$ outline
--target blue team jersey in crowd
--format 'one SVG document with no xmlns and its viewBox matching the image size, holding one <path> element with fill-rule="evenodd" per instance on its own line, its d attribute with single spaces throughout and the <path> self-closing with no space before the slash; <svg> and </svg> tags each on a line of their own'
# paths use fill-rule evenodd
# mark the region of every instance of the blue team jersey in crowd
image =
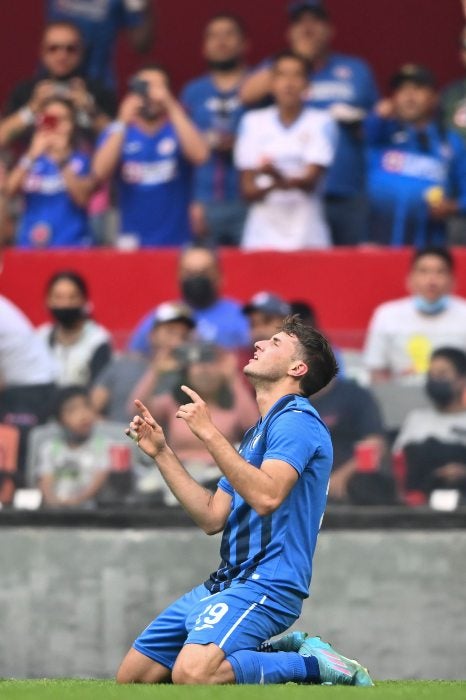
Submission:
<svg viewBox="0 0 466 700">
<path fill-rule="evenodd" d="M 203 133 L 224 134 L 229 135 L 236 134 L 239 121 L 244 111 L 238 96 L 238 89 L 227 91 L 220 91 L 209 74 L 192 81 L 184 88 L 181 97 L 182 101 L 192 120 Z M 233 164 L 232 153 L 212 150 L 211 155 L 206 163 L 196 168 L 193 179 L 193 200 L 206 203 L 213 202 L 234 201 L 239 199 L 239 179 L 238 174 Z"/>
<path fill-rule="evenodd" d="M 370 216 L 370 238 L 375 242 L 394 246 L 411 245 L 422 247 L 429 245 L 443 245 L 445 241 L 445 222 L 430 218 L 427 198 L 429 190 L 434 187 L 442 187 L 447 196 L 458 200 L 461 210 L 466 211 L 466 150 L 460 137 L 451 131 L 445 130 L 436 123 L 430 123 L 423 132 L 398 121 L 372 115 L 366 119 L 366 130 L 369 196 L 371 209 Z"/>
<path fill-rule="evenodd" d="M 373 74 L 367 63 L 355 57 L 332 52 L 323 66 L 310 75 L 311 88 L 307 104 L 317 108 L 327 108 L 334 104 L 342 103 L 368 111 L 373 107 L 378 98 L 378 91 Z M 327 173 L 325 183 L 325 193 L 340 196 L 350 196 L 359 194 L 365 189 L 365 168 L 361 124 L 345 125 L 339 123 L 339 138 L 334 161 Z"/>
<path fill-rule="evenodd" d="M 250 344 L 249 325 L 239 303 L 230 299 L 220 299 L 206 309 L 191 309 L 196 323 L 196 334 L 206 342 L 211 342 L 225 348 L 232 349 L 243 348 Z M 150 355 L 151 351 L 149 336 L 155 322 L 155 310 L 151 310 L 140 322 L 132 335 L 129 344 L 129 349 L 143 354 Z"/>
<path fill-rule="evenodd" d="M 151 247 L 181 246 L 189 241 L 191 234 L 188 216 L 190 172 L 191 168 L 182 154 L 178 137 L 172 125 L 168 121 L 154 134 L 147 134 L 134 125 L 129 125 L 126 131 L 117 176 L 118 201 L 121 219 L 120 229 L 122 233 L 135 235 L 142 247 Z M 105 131 L 100 142 L 106 139 Z"/>
<path fill-rule="evenodd" d="M 86 45 L 86 52 L 84 66 L 84 72 L 87 77 L 100 81 L 110 88 L 115 86 L 115 77 L 111 65 L 116 45 L 118 31 L 123 28 L 129 28 L 139 25 L 143 20 L 144 14 L 138 7 L 139 3 L 126 0 L 48 0 L 46 13 L 47 21 L 63 20 L 70 21 L 78 26 L 83 35 Z"/>
<path fill-rule="evenodd" d="M 46 156 L 40 156 L 34 162 L 23 183 L 24 211 L 21 217 L 17 237 L 17 246 L 28 248 L 44 248 L 89 245 L 91 241 L 86 209 L 75 204 L 68 192 L 60 169 L 55 162 Z M 71 167 L 76 175 L 85 176 L 90 173 L 90 161 L 87 155 L 75 151 L 67 167 Z"/>
<path fill-rule="evenodd" d="M 225 477 L 220 478 L 219 487 L 232 496 L 232 509 L 223 533 L 220 553 L 222 560 L 217 571 L 213 572 L 205 584 L 213 594 L 234 584 L 251 581 L 292 611 L 299 613 L 303 599 L 307 597 L 312 573 L 312 560 L 325 507 L 333 454 L 329 432 L 315 410 L 306 398 L 296 395 L 288 395 L 281 398 L 257 424 L 246 433 L 239 450 L 243 458 L 258 469 L 265 460 L 274 459 L 285 461 L 297 471 L 299 478 L 286 499 L 272 514 L 261 518 L 232 487 Z"/>
</svg>

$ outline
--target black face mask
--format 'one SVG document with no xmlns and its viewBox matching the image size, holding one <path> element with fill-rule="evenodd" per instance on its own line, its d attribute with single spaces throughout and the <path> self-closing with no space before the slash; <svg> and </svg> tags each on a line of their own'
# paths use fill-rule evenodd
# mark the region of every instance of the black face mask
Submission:
<svg viewBox="0 0 466 700">
<path fill-rule="evenodd" d="M 231 58 L 217 61 L 213 60 L 206 61 L 210 70 L 216 72 L 224 72 L 226 73 L 234 70 L 239 67 L 242 61 L 240 57 L 236 56 Z"/>
<path fill-rule="evenodd" d="M 61 308 L 53 307 L 49 307 L 49 312 L 62 327 L 67 328 L 71 328 L 79 321 L 86 317 L 85 309 L 82 307 L 65 307 Z"/>
<path fill-rule="evenodd" d="M 188 304 L 193 307 L 199 309 L 203 309 L 209 307 L 216 301 L 217 295 L 216 287 L 209 277 L 202 275 L 189 277 L 182 281 L 181 285 L 183 297 Z"/>
<path fill-rule="evenodd" d="M 455 389 L 451 382 L 444 380 L 435 379 L 431 377 L 428 377 L 426 382 L 425 389 L 428 396 L 433 402 L 435 404 L 440 407 L 446 407 L 455 399 L 456 395 Z"/>
</svg>

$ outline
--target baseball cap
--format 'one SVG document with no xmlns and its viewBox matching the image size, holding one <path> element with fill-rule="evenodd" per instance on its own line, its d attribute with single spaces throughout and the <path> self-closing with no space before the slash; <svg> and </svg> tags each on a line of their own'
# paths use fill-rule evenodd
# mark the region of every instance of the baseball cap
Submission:
<svg viewBox="0 0 466 700">
<path fill-rule="evenodd" d="M 390 86 L 392 89 L 396 89 L 406 82 L 413 82 L 421 86 L 423 86 L 435 88 L 436 82 L 434 75 L 429 69 L 424 66 L 417 64 L 405 64 L 393 75 L 390 81 Z"/>
<path fill-rule="evenodd" d="M 182 302 L 164 302 L 158 306 L 155 312 L 154 323 L 154 327 L 158 326 L 159 324 L 168 322 L 181 321 L 187 324 L 190 328 L 194 328 L 196 325 L 190 308 Z"/>
<path fill-rule="evenodd" d="M 264 291 L 255 294 L 243 308 L 243 313 L 247 315 L 255 311 L 259 311 L 269 315 L 287 316 L 291 310 L 290 305 L 277 295 Z"/>
<path fill-rule="evenodd" d="M 322 0 L 292 0 L 288 5 L 288 14 L 291 21 L 298 20 L 303 12 L 311 12 L 317 17 L 324 20 L 328 20 L 329 16 L 328 12 Z"/>
</svg>

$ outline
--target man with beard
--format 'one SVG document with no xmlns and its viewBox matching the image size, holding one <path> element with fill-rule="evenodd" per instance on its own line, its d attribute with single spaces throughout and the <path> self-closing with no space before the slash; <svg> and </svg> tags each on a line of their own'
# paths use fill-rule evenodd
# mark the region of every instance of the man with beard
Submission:
<svg viewBox="0 0 466 700">
<path fill-rule="evenodd" d="M 368 673 L 358 662 L 347 659 L 322 640 L 296 631 L 270 644 L 274 653 L 256 649 L 267 639 L 287 629 L 298 618 L 311 581 L 312 560 L 325 507 L 327 486 L 332 463 L 332 447 L 329 433 L 306 397 L 324 387 L 338 371 L 329 343 L 316 330 L 304 326 L 296 317 L 288 317 L 277 334 L 255 343 L 255 352 L 243 371 L 255 389 L 260 419 L 245 435 L 237 452 L 213 421 L 206 402 L 188 386 L 180 387 L 190 401 L 180 406 L 175 415 L 205 447 L 222 474 L 214 493 L 202 487 L 183 467 L 160 427 L 141 401 L 136 401 L 137 413 L 126 432 L 154 462 L 174 496 L 200 528 L 209 535 L 223 531 L 220 566 L 207 580 L 169 606 L 139 635 L 120 666 L 117 676 L 118 683 L 230 684 L 324 683 L 366 686 L 373 685 Z"/>
<path fill-rule="evenodd" d="M 169 76 L 161 66 L 155 64 L 140 70 L 130 81 L 130 93 L 122 100 L 117 120 L 110 125 L 102 137 L 94 159 L 94 173 L 101 182 L 116 174 L 118 199 L 121 216 L 121 232 L 133 236 L 141 247 L 181 246 L 190 239 L 191 231 L 188 219 L 189 175 L 190 165 L 200 165 L 208 158 L 208 147 L 203 138 L 169 90 Z"/>
<path fill-rule="evenodd" d="M 204 341 L 214 343 L 224 348 L 232 350 L 249 346 L 249 332 L 248 323 L 242 312 L 240 304 L 233 299 L 225 298 L 220 295 L 221 273 L 219 263 L 214 251 L 200 246 L 193 246 L 185 249 L 179 258 L 178 277 L 182 297 L 192 310 L 198 336 Z M 152 309 L 138 324 L 130 340 L 129 349 L 146 355 L 150 355 L 150 343 L 149 336 L 155 320 L 156 309 Z"/>
<path fill-rule="evenodd" d="M 238 94 L 246 73 L 244 57 L 247 46 L 244 27 L 236 16 L 222 13 L 210 19 L 204 33 L 203 54 L 209 69 L 208 73 L 191 81 L 182 91 L 182 101 L 196 125 L 203 133 L 211 149 L 210 159 L 194 171 L 194 185 L 190 210 L 192 229 L 197 236 L 209 239 L 213 244 L 237 245 L 240 239 L 246 211 L 245 205 L 241 200 L 237 173 L 233 165 L 232 150 L 238 123 L 243 111 Z"/>
</svg>

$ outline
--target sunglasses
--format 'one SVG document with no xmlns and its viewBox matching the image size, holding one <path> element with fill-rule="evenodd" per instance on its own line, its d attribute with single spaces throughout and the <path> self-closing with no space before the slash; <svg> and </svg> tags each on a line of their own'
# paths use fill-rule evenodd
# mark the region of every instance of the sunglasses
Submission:
<svg viewBox="0 0 466 700">
<path fill-rule="evenodd" d="M 78 44 L 51 44 L 45 47 L 45 51 L 48 53 L 57 53 L 58 51 L 62 51 L 68 54 L 76 54 L 80 48 Z"/>
</svg>

